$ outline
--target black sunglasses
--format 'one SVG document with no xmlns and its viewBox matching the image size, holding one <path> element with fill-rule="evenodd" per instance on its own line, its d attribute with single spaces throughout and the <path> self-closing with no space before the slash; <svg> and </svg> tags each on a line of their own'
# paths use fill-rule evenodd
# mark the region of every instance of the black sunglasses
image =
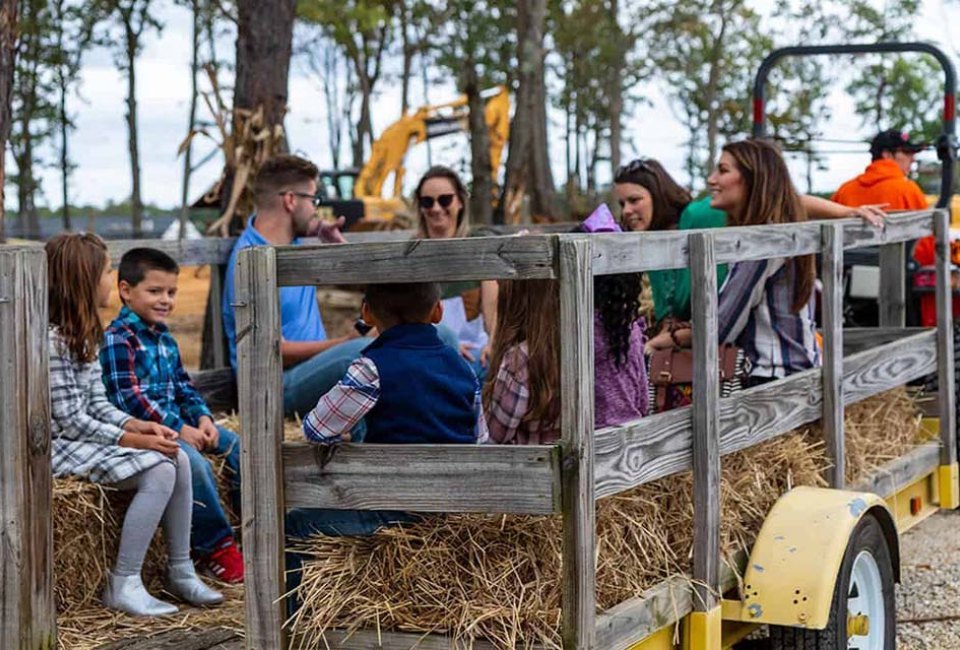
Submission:
<svg viewBox="0 0 960 650">
<path fill-rule="evenodd" d="M 323 201 L 323 197 L 317 193 L 317 195 L 289 190 L 283 192 L 279 192 L 278 195 L 283 196 L 287 194 L 292 194 L 297 197 L 306 198 L 310 199 L 314 207 L 319 207 Z"/>
<path fill-rule="evenodd" d="M 444 194 L 436 197 L 428 196 L 423 196 L 419 197 L 419 206 L 423 209 L 431 209 L 433 206 L 435 201 L 443 208 L 448 208 L 453 202 L 456 194 Z"/>
<path fill-rule="evenodd" d="M 653 170 L 646 159 L 640 158 L 641 159 L 636 159 L 625 165 L 620 166 L 615 173 L 615 178 L 631 174 L 638 172 L 653 173 Z"/>
</svg>

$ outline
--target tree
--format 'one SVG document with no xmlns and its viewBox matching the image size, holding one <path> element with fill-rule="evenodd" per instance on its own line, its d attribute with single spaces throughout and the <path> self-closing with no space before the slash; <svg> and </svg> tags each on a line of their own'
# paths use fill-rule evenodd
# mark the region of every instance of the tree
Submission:
<svg viewBox="0 0 960 650">
<path fill-rule="evenodd" d="M 5 145 L 10 131 L 11 121 L 11 110 L 10 101 L 16 62 L 18 30 L 18 5 L 17 0 L 0 0 L 0 151 L 5 150 Z M 6 242 L 5 225 L 5 167 L 4 156 L 0 154 L 0 243 Z"/>
<path fill-rule="evenodd" d="M 869 58 L 865 66 L 857 65 L 858 72 L 846 88 L 855 99 L 857 112 L 861 116 L 862 124 L 878 131 L 893 128 L 909 131 L 916 139 L 933 141 L 942 129 L 940 111 L 942 95 L 942 73 L 939 66 L 927 55 L 876 55 Z M 868 0 L 853 0 L 849 6 L 847 20 L 842 22 L 844 37 L 852 41 L 876 42 L 910 40 L 916 15 L 920 8 L 920 0 L 888 0 L 881 11 Z"/>
<path fill-rule="evenodd" d="M 661 72 L 661 79 L 672 108 L 688 131 L 687 169 L 692 184 L 696 185 L 704 179 L 717 158 L 721 138 L 743 135 L 748 132 L 750 117 L 748 110 L 752 76 L 762 58 L 772 47 L 771 39 L 763 34 L 759 15 L 749 7 L 745 0 L 678 0 L 674 2 L 662 2 L 651 11 L 652 20 L 649 27 L 651 59 Z"/>
<path fill-rule="evenodd" d="M 381 76 L 383 57 L 393 34 L 392 17 L 397 8 L 395 0 L 298 0 L 297 11 L 300 18 L 310 24 L 319 25 L 342 49 L 352 66 L 360 93 L 360 110 L 357 122 L 357 138 L 353 145 L 353 166 L 359 167 L 363 166 L 367 149 L 372 148 L 373 136 L 371 101 L 377 83 Z"/>
<path fill-rule="evenodd" d="M 532 214 L 552 220 L 557 214 L 555 191 L 549 157 L 547 135 L 544 33 L 546 14 L 546 0 L 517 0 L 517 57 L 519 73 L 517 84 L 515 113 L 511 126 L 511 134 L 507 165 L 504 198 L 500 205 L 505 215 L 515 215 L 520 211 L 522 201 L 529 195 Z"/>
<path fill-rule="evenodd" d="M 459 89 L 466 95 L 469 114 L 468 126 L 471 155 L 471 191 L 470 208 L 471 219 L 480 224 L 493 224 L 493 202 L 498 193 L 494 190 L 498 180 L 491 170 L 492 166 L 489 135 L 485 117 L 485 103 L 481 93 L 487 87 L 510 84 L 510 72 L 515 51 L 511 41 L 511 27 L 516 19 L 515 3 L 504 0 L 451 0 L 435 21 L 444 26 L 433 40 L 437 64 L 456 78 Z"/>
<path fill-rule="evenodd" d="M 142 38 L 148 30 L 162 30 L 162 25 L 150 10 L 154 8 L 153 0 L 95 0 L 95 6 L 100 15 L 94 14 L 104 28 L 100 40 L 112 48 L 115 63 L 127 80 L 126 117 L 128 136 L 128 149 L 131 173 L 131 205 L 133 237 L 138 238 L 142 236 L 143 202 L 142 204 L 138 111 L 136 87 L 136 62 L 143 47 Z"/>
</svg>

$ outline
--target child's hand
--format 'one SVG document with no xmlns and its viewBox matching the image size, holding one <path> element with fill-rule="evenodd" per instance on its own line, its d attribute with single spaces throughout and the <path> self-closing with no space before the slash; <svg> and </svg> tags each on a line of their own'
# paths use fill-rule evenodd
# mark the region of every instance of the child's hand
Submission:
<svg viewBox="0 0 960 650">
<path fill-rule="evenodd" d="M 198 429 L 204 434 L 207 448 L 215 448 L 218 446 L 219 436 L 219 431 L 212 419 L 208 416 L 201 416 L 198 421 Z"/>
<path fill-rule="evenodd" d="M 131 419 L 124 424 L 124 429 L 131 432 L 145 434 L 156 435 L 169 440 L 176 440 L 179 436 L 176 431 L 159 423 L 135 419 Z"/>
<path fill-rule="evenodd" d="M 177 442 L 158 435 L 145 433 L 140 433 L 129 431 L 125 431 L 121 437 L 118 444 L 122 447 L 157 451 L 158 452 L 171 457 L 175 457 L 179 450 L 179 446 Z"/>
<path fill-rule="evenodd" d="M 486 368 L 489 367 L 490 360 L 492 352 L 490 343 L 487 343 L 481 351 L 480 359 L 482 367 Z"/>
<path fill-rule="evenodd" d="M 464 343 L 460 343 L 459 347 L 459 351 L 462 357 L 468 361 L 472 362 L 476 359 L 471 351 L 476 348 L 476 344 Z"/>
<path fill-rule="evenodd" d="M 203 451 L 207 443 L 207 439 L 203 432 L 199 429 L 185 424 L 180 431 L 180 438 L 188 444 L 199 451 Z"/>
</svg>

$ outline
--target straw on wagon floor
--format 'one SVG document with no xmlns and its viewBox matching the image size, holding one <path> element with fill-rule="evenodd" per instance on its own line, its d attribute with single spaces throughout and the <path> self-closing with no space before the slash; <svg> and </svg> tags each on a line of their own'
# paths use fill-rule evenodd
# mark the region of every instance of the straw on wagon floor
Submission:
<svg viewBox="0 0 960 650">
<path fill-rule="evenodd" d="M 324 647 L 323 634 L 327 629 L 371 629 L 448 634 L 459 640 L 484 637 L 498 647 L 538 645 L 560 648 L 561 528 L 559 517 L 470 515 L 432 516 L 419 523 L 383 530 L 368 539 L 315 536 L 298 547 L 313 557 L 306 563 L 300 593 L 304 605 L 290 624 L 304 647 Z M 636 596 L 670 576 L 689 574 L 692 543 L 692 476 L 688 473 L 668 477 L 597 502 L 597 608 L 601 611 Z M 823 485 L 821 474 L 827 463 L 818 427 L 812 425 L 745 451 L 724 457 L 721 486 L 722 548 L 727 559 L 750 547 L 770 507 L 783 492 L 796 485 Z M 916 444 L 920 418 L 912 399 L 902 387 L 846 409 L 847 477 L 851 484 Z"/>
</svg>

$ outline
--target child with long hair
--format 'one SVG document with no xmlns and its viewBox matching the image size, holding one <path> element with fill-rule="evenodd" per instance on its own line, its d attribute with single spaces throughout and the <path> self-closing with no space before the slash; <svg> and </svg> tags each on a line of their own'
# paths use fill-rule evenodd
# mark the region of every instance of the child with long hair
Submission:
<svg viewBox="0 0 960 650">
<path fill-rule="evenodd" d="M 103 241 L 91 234 L 60 234 L 45 245 L 48 260 L 50 385 L 52 424 L 52 468 L 55 476 L 73 476 L 135 492 L 124 518 L 116 563 L 108 574 L 102 602 L 108 607 L 144 617 L 177 613 L 178 607 L 149 595 L 140 577 L 144 558 L 158 525 L 162 523 L 169 559 L 167 592 L 191 605 L 213 605 L 222 602 L 224 596 L 206 586 L 197 576 L 189 554 L 192 501 L 191 475 L 188 458 L 178 446 L 176 432 L 159 424 L 138 420 L 115 408 L 107 399 L 96 353 L 104 331 L 97 310 L 107 305 L 113 284 L 109 257 Z"/>
<path fill-rule="evenodd" d="M 491 370 L 482 393 L 491 441 L 503 444 L 545 444 L 557 440 L 560 434 L 559 299 L 556 283 L 548 280 L 501 281 L 498 303 L 498 321 L 491 360 Z M 595 427 L 613 426 L 645 416 L 648 408 L 648 385 L 643 353 L 645 341 L 645 323 L 639 312 L 642 274 L 629 273 L 594 277 L 594 295 Z"/>
</svg>

